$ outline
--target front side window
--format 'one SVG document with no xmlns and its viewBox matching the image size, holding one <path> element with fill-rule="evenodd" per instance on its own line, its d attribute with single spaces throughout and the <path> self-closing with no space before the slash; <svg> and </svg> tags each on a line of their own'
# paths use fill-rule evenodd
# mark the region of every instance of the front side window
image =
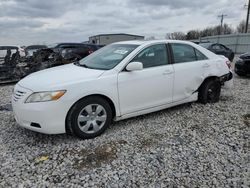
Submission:
<svg viewBox="0 0 250 188">
<path fill-rule="evenodd" d="M 109 70 L 113 68 L 117 65 L 135 49 L 139 46 L 138 45 L 126 44 L 112 44 L 107 46 L 106 46 L 95 52 L 86 57 L 79 62 L 79 65 L 87 68 L 105 70 Z"/>
<path fill-rule="evenodd" d="M 187 62 L 196 61 L 196 56 L 194 48 L 191 46 L 186 44 L 182 44 L 175 43 L 171 44 L 171 46 L 172 47 L 174 62 L 176 63 L 180 63 Z"/>
<path fill-rule="evenodd" d="M 148 47 L 140 52 L 132 61 L 135 62 L 140 62 L 143 64 L 143 68 L 148 68 L 158 66 L 167 65 L 168 63 L 168 58 L 167 54 L 166 45 L 164 44 L 158 44 L 156 45 L 155 45 Z"/>
</svg>

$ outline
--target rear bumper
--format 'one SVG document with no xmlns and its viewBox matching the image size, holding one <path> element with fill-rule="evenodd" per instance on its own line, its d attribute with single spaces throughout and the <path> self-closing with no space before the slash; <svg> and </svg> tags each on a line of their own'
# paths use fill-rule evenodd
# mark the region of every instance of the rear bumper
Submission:
<svg viewBox="0 0 250 188">
<path fill-rule="evenodd" d="M 220 77 L 220 82 L 223 84 L 228 81 L 232 80 L 233 76 L 232 72 L 230 71 L 229 73 L 224 75 Z"/>
<path fill-rule="evenodd" d="M 230 71 L 229 73 L 220 77 L 220 81 L 222 85 L 222 88 L 226 90 L 231 90 L 233 87 L 233 73 Z"/>
</svg>

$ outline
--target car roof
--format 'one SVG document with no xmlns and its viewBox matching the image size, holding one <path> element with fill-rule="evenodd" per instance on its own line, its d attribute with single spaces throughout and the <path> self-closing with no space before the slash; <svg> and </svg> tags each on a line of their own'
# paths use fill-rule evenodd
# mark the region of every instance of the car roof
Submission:
<svg viewBox="0 0 250 188">
<path fill-rule="evenodd" d="M 18 49 L 18 46 L 0 46 L 0 50 L 13 49 Z"/>
<path fill-rule="evenodd" d="M 29 48 L 38 47 L 43 47 L 47 45 L 28 45 L 30 46 L 26 46 L 25 48 Z"/>
<path fill-rule="evenodd" d="M 114 43 L 117 44 L 124 44 L 139 45 L 145 45 L 149 44 L 162 43 L 160 42 L 165 43 L 177 43 L 190 44 L 194 44 L 193 42 L 180 40 L 134 40 L 130 41 L 125 41 Z"/>
<path fill-rule="evenodd" d="M 69 42 L 64 42 L 60 43 L 53 43 L 46 46 L 49 48 L 60 48 L 61 46 L 68 45 L 83 45 L 83 43 Z"/>
</svg>

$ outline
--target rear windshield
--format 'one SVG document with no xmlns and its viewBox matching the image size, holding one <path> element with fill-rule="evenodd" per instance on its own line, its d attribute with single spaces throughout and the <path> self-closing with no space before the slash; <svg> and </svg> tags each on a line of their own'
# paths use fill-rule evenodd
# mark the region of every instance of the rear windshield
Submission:
<svg viewBox="0 0 250 188">
<path fill-rule="evenodd" d="M 199 45 L 207 49 L 207 47 L 208 49 L 211 44 L 212 43 L 199 43 Z"/>
</svg>

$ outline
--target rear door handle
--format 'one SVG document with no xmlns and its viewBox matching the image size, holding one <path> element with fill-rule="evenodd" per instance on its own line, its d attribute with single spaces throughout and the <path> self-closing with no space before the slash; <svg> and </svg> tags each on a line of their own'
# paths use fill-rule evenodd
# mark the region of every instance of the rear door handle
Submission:
<svg viewBox="0 0 250 188">
<path fill-rule="evenodd" d="M 207 68 L 211 66 L 207 63 L 205 63 L 202 67 Z"/>
<path fill-rule="evenodd" d="M 168 69 L 169 70 L 165 70 L 163 73 L 163 75 L 173 74 L 172 73 L 174 72 L 172 70 Z"/>
</svg>

